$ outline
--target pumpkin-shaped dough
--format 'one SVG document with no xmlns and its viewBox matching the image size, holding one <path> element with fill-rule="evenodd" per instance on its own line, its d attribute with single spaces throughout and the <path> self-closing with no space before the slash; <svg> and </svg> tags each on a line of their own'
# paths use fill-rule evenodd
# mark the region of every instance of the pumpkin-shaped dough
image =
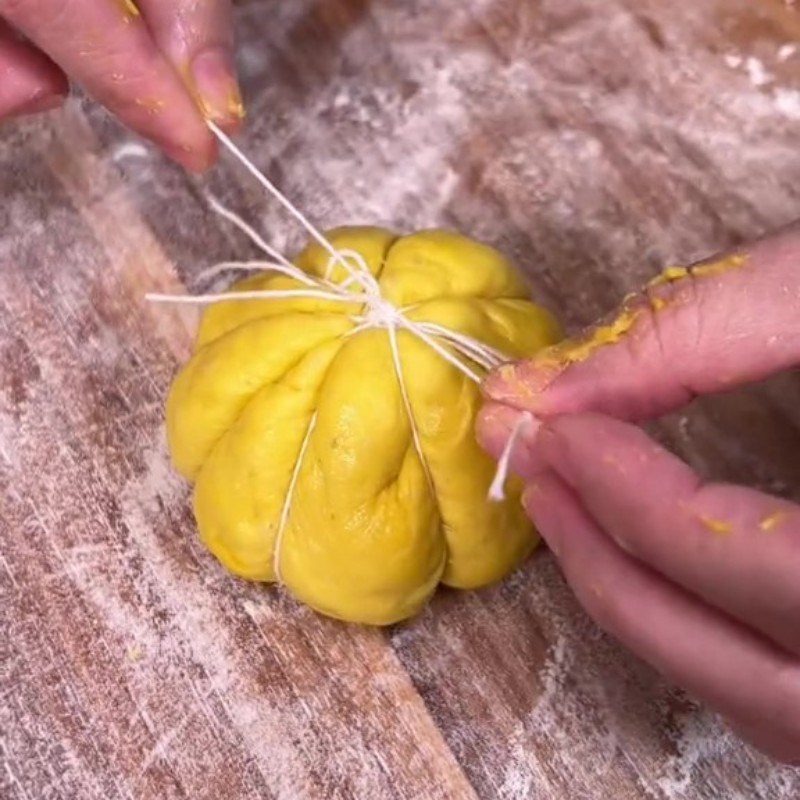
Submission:
<svg viewBox="0 0 800 800">
<path fill-rule="evenodd" d="M 521 486 L 512 479 L 502 503 L 486 499 L 495 466 L 475 441 L 474 422 L 481 400 L 479 386 L 409 330 L 398 329 L 395 340 L 407 396 L 404 400 L 387 329 L 377 327 L 354 331 L 365 314 L 363 304 L 302 297 L 226 301 L 209 307 L 202 319 L 194 355 L 175 380 L 167 404 L 168 439 L 175 468 L 195 484 L 194 507 L 201 538 L 225 566 L 238 575 L 258 581 L 281 581 L 296 598 L 327 615 L 359 623 L 390 624 L 418 613 L 440 582 L 459 588 L 481 587 L 501 579 L 529 553 L 538 539 L 519 502 Z M 400 237 L 384 229 L 350 227 L 328 232 L 328 238 L 339 251 L 357 251 L 379 283 L 381 295 L 414 322 L 434 323 L 486 343 L 511 358 L 527 357 L 560 339 L 559 327 L 549 313 L 529 300 L 526 285 L 510 263 L 495 250 L 451 232 L 428 231 Z M 264 272 L 233 286 L 235 291 L 304 289 L 298 279 Z M 329 255 L 317 244 L 307 247 L 294 262 L 308 274 L 322 279 L 329 270 Z M 349 276 L 338 264 L 327 277 L 339 284 Z M 414 440 L 409 404 L 424 462 Z"/>
</svg>

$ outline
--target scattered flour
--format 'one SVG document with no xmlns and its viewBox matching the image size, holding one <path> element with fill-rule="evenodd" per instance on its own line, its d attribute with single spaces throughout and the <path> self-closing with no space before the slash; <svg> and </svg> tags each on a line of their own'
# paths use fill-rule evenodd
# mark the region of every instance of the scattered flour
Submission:
<svg viewBox="0 0 800 800">
<path fill-rule="evenodd" d="M 787 117 L 794 120 L 800 120 L 800 90 L 790 89 L 780 87 L 775 89 L 774 94 L 775 108 Z"/>
<path fill-rule="evenodd" d="M 103 550 L 67 552 L 66 568 L 86 600 L 98 608 L 98 616 L 129 645 L 119 656 L 130 661 L 132 695 L 139 697 L 140 713 L 158 740 L 140 767 L 140 778 L 158 759 L 169 760 L 171 750 L 183 747 L 182 741 L 199 717 L 209 716 L 208 702 L 219 704 L 246 745 L 254 764 L 279 798 L 294 798 L 309 779 L 296 747 L 284 735 L 298 720 L 290 701 L 281 709 L 272 698 L 263 697 L 261 687 L 252 682 L 257 665 L 241 663 L 242 654 L 233 641 L 233 630 L 226 637 L 217 596 L 205 580 L 195 580 L 197 573 L 187 571 L 164 551 L 154 520 L 162 517 L 164 507 L 177 509 L 186 503 L 185 485 L 170 468 L 164 435 L 145 452 L 145 469 L 141 477 L 129 482 L 121 497 L 122 520 L 135 541 L 136 557 L 147 566 L 135 580 L 141 597 L 152 596 L 154 583 L 163 606 L 154 610 L 167 622 L 155 627 L 153 617 L 144 615 L 118 590 L 132 574 L 126 563 L 127 553 Z M 192 681 L 198 703 L 179 720 L 170 722 L 168 729 L 158 730 L 154 717 L 163 718 L 167 706 L 160 695 L 159 675 L 186 668 L 193 663 L 202 673 Z M 208 571 L 214 567 L 210 557 L 201 567 Z M 103 568 L 98 570 L 98 559 L 102 559 Z"/>
<path fill-rule="evenodd" d="M 146 146 L 139 142 L 135 141 L 127 141 L 119 144 L 112 150 L 111 158 L 116 162 L 126 159 L 131 158 L 137 159 L 150 157 L 153 153 Z"/>
<path fill-rule="evenodd" d="M 774 80 L 774 76 L 767 71 L 762 61 L 754 56 L 749 56 L 744 60 L 744 65 L 750 81 L 753 86 L 758 87 L 764 86 L 770 83 Z"/>
<path fill-rule="evenodd" d="M 729 53 L 723 56 L 724 63 L 732 69 L 737 69 L 743 66 L 751 85 L 757 88 L 764 87 L 775 82 L 775 76 L 767 70 L 763 62 L 754 56 L 744 56 Z M 782 86 L 775 86 L 770 93 L 774 109 L 779 113 L 793 120 L 800 119 L 800 90 Z M 779 62 L 785 62 L 797 53 L 798 47 L 794 44 L 785 44 L 778 49 L 776 56 Z"/>
</svg>

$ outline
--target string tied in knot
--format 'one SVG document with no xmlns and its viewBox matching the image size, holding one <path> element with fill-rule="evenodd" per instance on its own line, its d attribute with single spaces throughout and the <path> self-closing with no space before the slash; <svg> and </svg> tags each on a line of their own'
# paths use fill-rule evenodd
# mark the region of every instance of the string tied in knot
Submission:
<svg viewBox="0 0 800 800">
<path fill-rule="evenodd" d="M 366 302 L 367 312 L 362 319 L 364 327 L 377 328 L 401 327 L 405 321 L 404 313 L 392 303 L 381 296 L 371 296 Z"/>
</svg>

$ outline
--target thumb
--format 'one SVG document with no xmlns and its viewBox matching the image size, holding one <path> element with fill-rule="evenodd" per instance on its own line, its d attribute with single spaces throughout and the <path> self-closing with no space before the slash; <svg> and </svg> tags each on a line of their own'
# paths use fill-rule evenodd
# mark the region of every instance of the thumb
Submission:
<svg viewBox="0 0 800 800">
<path fill-rule="evenodd" d="M 529 361 L 503 367 L 487 379 L 484 390 L 488 398 L 543 416 L 591 410 L 630 420 L 641 420 L 658 416 L 686 404 L 693 396 L 726 390 L 800 364 L 800 223 L 725 256 L 688 268 L 669 268 L 645 288 L 644 292 L 627 300 L 612 321 L 546 350 Z"/>
</svg>

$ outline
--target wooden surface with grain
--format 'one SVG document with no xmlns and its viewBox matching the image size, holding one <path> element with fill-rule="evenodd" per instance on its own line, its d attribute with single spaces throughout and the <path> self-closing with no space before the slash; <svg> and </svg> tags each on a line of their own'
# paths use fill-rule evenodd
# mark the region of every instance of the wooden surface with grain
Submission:
<svg viewBox="0 0 800 800">
<path fill-rule="evenodd" d="M 383 631 L 338 624 L 299 606 L 276 589 L 246 583 L 227 574 L 198 543 L 185 486 L 171 471 L 163 442 L 163 400 L 172 376 L 189 351 L 195 316 L 143 303 L 144 291 L 193 288 L 193 275 L 218 260 L 254 251 L 209 210 L 204 194 L 211 191 L 250 219 L 286 253 L 302 244 L 300 232 L 229 157 L 204 178 L 190 178 L 86 101 L 75 99 L 66 111 L 0 128 L 0 604 L 1 798 L 208 798 L 511 799 L 797 800 L 800 772 L 776 766 L 738 742 L 717 719 L 599 632 L 582 613 L 544 549 L 501 585 L 475 593 L 441 591 L 418 620 Z M 238 4 L 239 60 L 250 114 L 242 146 L 318 224 L 385 223 L 405 231 L 439 224 L 476 236 L 505 251 L 529 274 L 539 296 L 574 329 L 590 322 L 667 263 L 685 263 L 800 217 L 800 13 L 783 0 L 393 0 L 303 0 L 281 3 L 254 0 Z M 734 394 L 707 399 L 657 425 L 654 433 L 704 474 L 800 498 L 800 376 L 794 373 Z"/>
</svg>

